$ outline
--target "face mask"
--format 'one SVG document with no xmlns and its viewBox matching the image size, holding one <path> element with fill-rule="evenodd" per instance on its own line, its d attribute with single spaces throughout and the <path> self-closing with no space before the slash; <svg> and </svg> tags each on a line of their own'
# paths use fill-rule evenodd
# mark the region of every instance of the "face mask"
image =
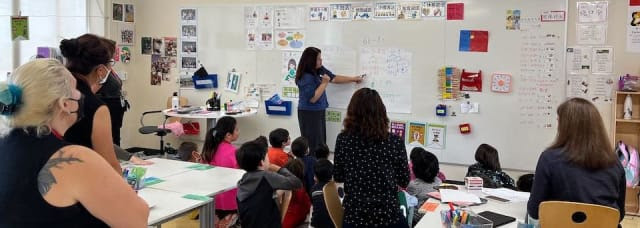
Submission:
<svg viewBox="0 0 640 228">
<path fill-rule="evenodd" d="M 82 96 L 78 99 L 67 98 L 70 100 L 74 101 L 78 103 L 78 109 L 75 111 L 69 113 L 75 113 L 77 114 L 77 118 L 75 122 L 75 123 L 79 122 L 84 116 L 84 95 L 80 95 Z"/>
<path fill-rule="evenodd" d="M 111 72 L 111 70 L 108 70 L 105 77 L 99 81 L 99 84 L 104 84 L 107 80 Z"/>
</svg>

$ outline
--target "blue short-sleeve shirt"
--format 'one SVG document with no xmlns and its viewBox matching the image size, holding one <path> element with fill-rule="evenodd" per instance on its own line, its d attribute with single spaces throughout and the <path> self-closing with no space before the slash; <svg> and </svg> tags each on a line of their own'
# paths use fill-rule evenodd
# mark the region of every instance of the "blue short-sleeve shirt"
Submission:
<svg viewBox="0 0 640 228">
<path fill-rule="evenodd" d="M 316 89 L 321 83 L 321 75 L 327 74 L 330 78 L 331 82 L 335 78 L 335 74 L 322 66 L 315 75 L 307 72 L 303 74 L 302 78 L 296 82 L 299 90 L 299 97 L 298 110 L 307 110 L 312 111 L 325 110 L 328 106 L 328 104 L 326 92 L 323 92 L 321 96 L 315 103 L 309 102 L 314 95 Z"/>
</svg>

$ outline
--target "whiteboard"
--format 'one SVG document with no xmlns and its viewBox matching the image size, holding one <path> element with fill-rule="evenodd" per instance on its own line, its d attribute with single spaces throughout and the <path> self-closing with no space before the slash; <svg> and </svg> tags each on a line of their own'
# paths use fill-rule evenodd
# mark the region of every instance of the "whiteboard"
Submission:
<svg viewBox="0 0 640 228">
<path fill-rule="evenodd" d="M 372 50 L 393 49 L 407 51 L 410 64 L 410 72 L 402 91 L 410 91 L 407 113 L 395 106 L 398 102 L 386 104 L 390 119 L 446 125 L 445 149 L 426 149 L 437 155 L 441 162 L 466 165 L 474 163 L 474 153 L 478 145 L 486 142 L 499 150 L 502 167 L 520 170 L 534 170 L 539 155 L 552 141 L 556 134 L 555 108 L 565 99 L 564 53 L 567 30 L 566 20 L 558 22 L 539 22 L 541 13 L 547 11 L 567 11 L 567 1 L 549 0 L 486 0 L 480 1 L 462 0 L 457 2 L 464 3 L 464 20 L 459 21 L 434 18 L 415 21 L 378 20 L 362 21 L 304 21 L 305 41 L 307 46 L 316 46 L 322 48 L 325 65 L 336 74 L 351 75 L 363 73 L 361 57 Z M 223 75 L 234 68 L 243 73 L 240 90 L 252 83 L 282 83 L 282 50 L 247 50 L 244 40 L 246 34 L 243 17 L 244 7 L 257 5 L 213 5 L 198 5 L 198 51 L 198 57 L 208 70 Z M 483 74 L 483 92 L 470 94 L 469 100 L 442 101 L 438 99 L 438 70 L 445 66 L 450 66 L 474 72 L 480 70 Z M 296 111 L 297 105 L 295 101 L 293 116 L 266 116 L 262 105 L 257 117 L 240 120 L 241 134 L 254 136 L 267 134 L 270 130 L 280 127 L 288 129 L 293 137 L 299 135 Z M 459 52 L 460 30 L 483 30 L 489 33 L 488 52 Z M 357 85 L 330 85 L 327 94 L 331 106 L 330 110 L 341 111 L 343 120 L 346 113 L 345 107 Z M 490 90 L 491 73 L 511 73 L 513 84 L 512 93 L 495 93 Z M 506 11 L 516 9 L 521 11 L 520 30 L 506 30 Z M 343 129 L 340 122 L 327 122 L 327 144 L 333 149 L 336 135 Z M 458 114 L 454 116 L 440 117 L 435 115 L 435 106 L 443 103 Z M 479 103 L 479 113 L 462 114 L 460 105 L 467 101 Z M 191 90 L 180 91 L 191 100 L 205 97 L 209 93 Z M 308 6 L 329 5 L 324 3 L 260 4 L 274 6 L 303 6 L 308 13 Z M 471 134 L 461 134 L 457 126 L 468 122 L 471 127 Z M 228 98 L 241 99 L 241 94 L 222 94 Z M 225 77 L 219 77 L 219 84 L 224 84 Z"/>
</svg>

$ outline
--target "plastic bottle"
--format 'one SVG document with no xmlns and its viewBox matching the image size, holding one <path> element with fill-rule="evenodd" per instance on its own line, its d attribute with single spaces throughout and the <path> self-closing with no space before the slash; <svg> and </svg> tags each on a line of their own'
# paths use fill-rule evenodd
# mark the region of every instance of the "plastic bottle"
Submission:
<svg viewBox="0 0 640 228">
<path fill-rule="evenodd" d="M 174 92 L 173 95 L 171 102 L 171 107 L 173 110 L 177 110 L 179 107 L 179 100 L 178 93 L 176 92 Z"/>
</svg>

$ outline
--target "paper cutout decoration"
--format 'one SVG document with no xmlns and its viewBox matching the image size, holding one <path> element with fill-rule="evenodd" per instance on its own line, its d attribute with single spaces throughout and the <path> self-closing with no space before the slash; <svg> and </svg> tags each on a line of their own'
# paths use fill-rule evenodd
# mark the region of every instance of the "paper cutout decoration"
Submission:
<svg viewBox="0 0 640 228">
<path fill-rule="evenodd" d="M 392 120 L 391 122 L 390 120 L 390 132 L 393 134 L 398 136 L 403 140 L 405 139 L 406 129 L 407 123 L 404 121 L 396 121 Z"/>
<path fill-rule="evenodd" d="M 511 92 L 512 86 L 512 77 L 510 74 L 500 73 L 495 73 L 492 75 L 491 84 L 491 89 L 493 92 L 506 93 L 507 93 Z"/>
<path fill-rule="evenodd" d="M 467 72 L 463 69 L 462 74 L 461 72 L 460 87 L 460 91 L 481 92 L 482 92 L 482 75 L 481 71 L 475 72 Z"/>
<path fill-rule="evenodd" d="M 408 135 L 407 136 L 407 140 L 408 144 L 415 142 L 416 142 L 422 145 L 425 145 L 425 139 L 426 125 L 425 123 L 411 122 L 410 122 L 408 127 L 409 131 Z"/>
<path fill-rule="evenodd" d="M 439 98 L 442 100 L 456 100 L 459 98 L 460 90 L 460 69 L 453 67 L 444 67 L 439 70 L 438 74 L 439 80 L 439 90 L 440 94 Z"/>
<path fill-rule="evenodd" d="M 446 14 L 447 20 L 464 20 L 464 3 L 448 3 L 447 6 L 447 10 Z"/>
<path fill-rule="evenodd" d="M 460 30 L 459 51 L 472 52 L 488 52 L 488 40 L 489 36 L 488 31 L 468 30 Z"/>
</svg>

